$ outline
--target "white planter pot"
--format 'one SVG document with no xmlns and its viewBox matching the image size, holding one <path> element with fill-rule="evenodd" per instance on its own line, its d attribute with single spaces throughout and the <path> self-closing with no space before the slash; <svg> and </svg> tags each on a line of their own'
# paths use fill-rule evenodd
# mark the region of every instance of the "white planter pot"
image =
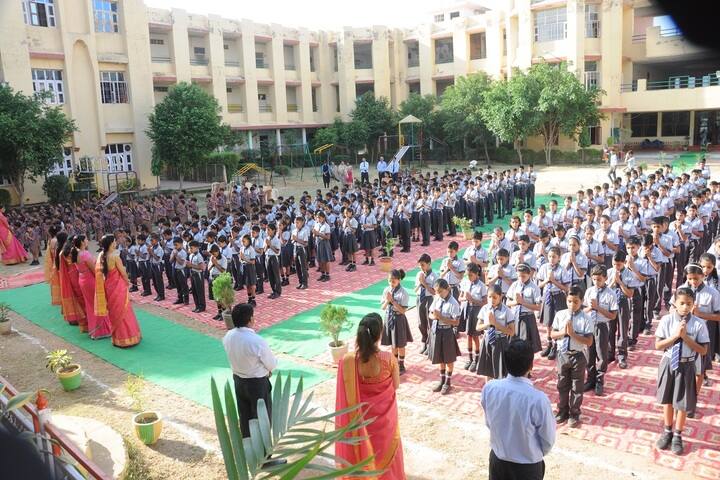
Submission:
<svg viewBox="0 0 720 480">
<path fill-rule="evenodd" d="M 227 329 L 230 330 L 234 328 L 232 317 L 230 310 L 226 310 L 222 312 L 222 317 L 225 323 Z"/>
<path fill-rule="evenodd" d="M 348 345 L 345 341 L 339 346 L 335 347 L 331 345 L 332 343 L 330 341 L 329 348 L 333 359 L 333 363 L 338 364 L 348 351 Z"/>
</svg>

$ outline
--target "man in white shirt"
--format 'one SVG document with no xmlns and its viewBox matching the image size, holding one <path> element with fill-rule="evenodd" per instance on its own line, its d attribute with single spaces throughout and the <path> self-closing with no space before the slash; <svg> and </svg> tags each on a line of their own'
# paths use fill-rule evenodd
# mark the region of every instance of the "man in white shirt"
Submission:
<svg viewBox="0 0 720 480">
<path fill-rule="evenodd" d="M 383 178 L 385 176 L 387 169 L 388 166 L 383 156 L 380 156 L 377 166 L 378 178 L 381 183 Z"/>
<path fill-rule="evenodd" d="M 237 304 L 232 311 L 232 317 L 235 328 L 227 332 L 223 339 L 223 344 L 232 370 L 241 429 L 244 438 L 250 437 L 249 420 L 257 418 L 257 403 L 260 398 L 264 400 L 267 407 L 268 417 L 272 418 L 271 392 L 272 388 L 269 378 L 277 365 L 277 360 L 271 351 L 266 341 L 253 330 L 254 324 L 254 310 L 251 304 Z"/>
<path fill-rule="evenodd" d="M 504 354 L 509 373 L 507 377 L 490 382 L 483 388 L 481 402 L 485 415 L 487 425 L 490 430 L 490 444 L 489 479 L 520 478 L 530 480 L 539 480 L 544 477 L 545 467 L 543 457 L 549 453 L 555 442 L 556 432 L 556 425 L 550 401 L 543 392 L 535 388 L 528 378 L 533 366 L 533 350 L 530 344 L 524 340 L 519 339 L 511 342 Z"/>
<path fill-rule="evenodd" d="M 362 160 L 359 166 L 359 170 L 361 175 L 361 183 L 364 184 L 368 184 L 369 182 L 369 164 L 364 156 L 363 158 L 362 156 Z"/>
</svg>

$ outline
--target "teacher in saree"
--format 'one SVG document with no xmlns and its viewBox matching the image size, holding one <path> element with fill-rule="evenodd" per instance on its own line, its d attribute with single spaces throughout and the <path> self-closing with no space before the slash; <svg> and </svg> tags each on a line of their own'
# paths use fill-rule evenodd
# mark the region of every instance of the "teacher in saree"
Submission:
<svg viewBox="0 0 720 480">
<path fill-rule="evenodd" d="M 5 215 L 5 206 L 0 204 L 0 258 L 3 264 L 8 265 L 12 265 L 26 262 L 28 258 L 28 254 L 18 239 L 14 235 L 11 229 L 8 219 Z"/>
<path fill-rule="evenodd" d="M 383 328 L 382 318 L 376 313 L 370 313 L 360 321 L 357 332 L 355 351 L 345 355 L 338 365 L 336 408 L 339 411 L 361 403 L 367 404 L 363 409 L 365 419 L 374 419 L 370 424 L 354 432 L 353 436 L 364 438 L 358 445 L 336 443 L 336 455 L 352 464 L 356 464 L 373 455 L 373 460 L 366 469 L 385 471 L 378 479 L 385 480 L 405 480 L 402 443 L 400 435 L 396 397 L 396 390 L 399 385 L 399 368 L 396 358 L 389 352 L 380 350 L 378 346 L 380 341 Z M 351 419 L 350 415 L 339 415 L 336 419 L 336 426 L 340 428 L 346 425 Z M 351 415 L 363 414 L 356 410 Z"/>
</svg>

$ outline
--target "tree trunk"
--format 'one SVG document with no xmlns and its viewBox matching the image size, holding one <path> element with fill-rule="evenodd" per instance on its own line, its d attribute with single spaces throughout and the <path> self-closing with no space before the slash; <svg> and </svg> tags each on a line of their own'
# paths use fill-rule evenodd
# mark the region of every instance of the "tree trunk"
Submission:
<svg viewBox="0 0 720 480">
<path fill-rule="evenodd" d="M 552 142 L 553 144 L 552 139 L 545 141 L 545 149 L 546 165 L 549 166 L 551 165 L 551 160 Z"/>
<path fill-rule="evenodd" d="M 21 208 L 25 206 L 24 189 L 24 175 L 20 175 L 18 179 L 15 180 L 14 184 L 15 188 L 18 193 L 19 197 L 19 205 Z"/>
<path fill-rule="evenodd" d="M 585 148 L 581 148 L 581 164 L 584 165 L 585 163 Z"/>
<path fill-rule="evenodd" d="M 182 190 L 183 188 L 183 184 L 184 174 L 180 173 L 179 174 L 179 189 Z"/>
<path fill-rule="evenodd" d="M 488 149 L 487 140 L 483 140 L 484 152 L 485 152 L 486 162 L 489 169 L 490 166 L 490 159 Z"/>
<path fill-rule="evenodd" d="M 523 160 L 521 148 L 519 139 L 515 139 L 513 143 L 513 145 L 515 149 L 519 159 L 519 163 L 522 167 L 523 163 Z"/>
</svg>

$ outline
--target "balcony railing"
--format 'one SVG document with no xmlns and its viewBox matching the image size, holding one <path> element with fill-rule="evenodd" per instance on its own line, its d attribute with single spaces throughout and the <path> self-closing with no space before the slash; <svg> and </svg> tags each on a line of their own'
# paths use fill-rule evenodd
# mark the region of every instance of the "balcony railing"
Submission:
<svg viewBox="0 0 720 480">
<path fill-rule="evenodd" d="M 153 63 L 172 63 L 172 59 L 169 57 L 164 57 L 153 56 L 151 59 Z"/>
<path fill-rule="evenodd" d="M 292 71 L 296 70 L 295 65 L 293 64 L 288 64 L 286 63 L 284 67 L 286 69 L 284 70 Z"/>
<path fill-rule="evenodd" d="M 256 68 L 261 68 L 265 69 L 269 68 L 269 66 L 264 60 L 260 60 L 256 59 Z"/>
<path fill-rule="evenodd" d="M 700 88 L 720 85 L 720 80 L 717 74 L 710 74 L 702 76 L 677 76 L 669 78 L 665 80 L 655 81 L 646 81 L 646 91 L 657 90 L 682 89 Z M 638 90 L 638 83 L 636 79 L 630 84 L 621 84 L 621 92 L 633 92 Z"/>
<path fill-rule="evenodd" d="M 225 66 L 230 67 L 240 67 L 240 62 L 238 61 L 225 60 Z"/>
<path fill-rule="evenodd" d="M 585 85 L 586 89 L 599 88 L 600 84 L 600 72 L 596 71 L 584 71 L 584 77 Z"/>
<path fill-rule="evenodd" d="M 372 64 L 372 60 L 368 59 L 355 59 L 354 65 L 355 69 L 371 69 L 373 68 Z"/>
<path fill-rule="evenodd" d="M 660 37 L 671 37 L 682 36 L 683 34 L 681 30 L 675 27 L 671 28 L 666 28 L 660 29 Z M 636 34 L 631 37 L 632 43 L 645 43 L 647 39 L 647 33 L 642 33 L 640 34 Z"/>
<path fill-rule="evenodd" d="M 287 111 L 290 112 L 298 112 L 300 111 L 299 106 L 298 104 L 289 104 L 291 103 L 287 104 Z"/>
<path fill-rule="evenodd" d="M 231 113 L 241 113 L 245 110 L 243 110 L 243 105 L 241 104 L 228 104 L 228 112 Z"/>
<path fill-rule="evenodd" d="M 263 104 L 259 105 L 259 112 L 264 113 L 271 113 L 272 111 L 272 106 L 270 105 L 261 105 Z"/>
<path fill-rule="evenodd" d="M 204 65 L 208 65 L 208 59 L 203 57 L 194 57 L 190 59 L 190 64 L 193 65 L 198 65 L 202 66 Z"/>
</svg>

